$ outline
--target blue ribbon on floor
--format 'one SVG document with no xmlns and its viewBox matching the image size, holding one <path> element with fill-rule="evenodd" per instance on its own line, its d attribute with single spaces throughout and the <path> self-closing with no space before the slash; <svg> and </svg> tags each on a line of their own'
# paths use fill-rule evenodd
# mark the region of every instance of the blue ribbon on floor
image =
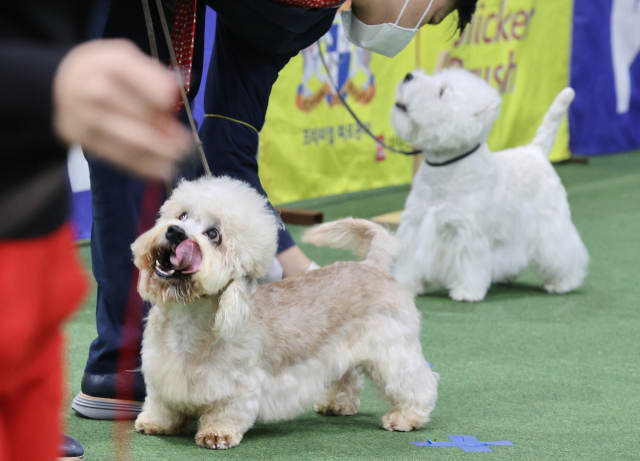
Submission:
<svg viewBox="0 0 640 461">
<path fill-rule="evenodd" d="M 497 441 L 487 442 L 479 441 L 475 436 L 459 435 L 448 435 L 452 442 L 434 442 L 428 439 L 428 442 L 410 442 L 417 446 L 448 447 L 457 446 L 467 452 L 493 452 L 487 445 L 505 445 L 514 446 L 513 442 L 509 441 Z"/>
</svg>

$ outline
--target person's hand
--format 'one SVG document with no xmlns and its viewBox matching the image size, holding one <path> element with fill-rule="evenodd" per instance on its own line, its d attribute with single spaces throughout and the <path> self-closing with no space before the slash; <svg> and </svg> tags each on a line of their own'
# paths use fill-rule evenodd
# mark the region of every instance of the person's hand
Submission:
<svg viewBox="0 0 640 461">
<path fill-rule="evenodd" d="M 85 43 L 74 48 L 65 56 L 59 66 L 53 84 L 53 128 L 60 139 L 67 144 L 79 143 L 90 153 L 132 173 L 151 179 L 165 179 L 170 177 L 177 162 L 188 153 L 193 143 L 191 134 L 175 117 L 175 104 L 179 95 L 179 89 L 174 78 L 167 69 L 144 54 L 132 43 L 125 40 L 103 40 Z"/>
</svg>

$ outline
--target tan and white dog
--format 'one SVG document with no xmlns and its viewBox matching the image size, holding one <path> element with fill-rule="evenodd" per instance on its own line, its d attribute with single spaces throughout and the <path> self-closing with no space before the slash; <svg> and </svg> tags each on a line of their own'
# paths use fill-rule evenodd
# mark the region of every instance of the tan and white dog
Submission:
<svg viewBox="0 0 640 461">
<path fill-rule="evenodd" d="M 315 411 L 329 415 L 353 415 L 359 410 L 360 373 L 367 374 L 393 407 L 382 419 L 383 428 L 393 431 L 410 431 L 427 423 L 437 400 L 437 380 L 423 357 L 420 341 L 420 317 L 410 293 L 399 285 L 389 272 L 396 246 L 394 238 L 381 227 L 366 220 L 347 219 L 318 226 L 305 235 L 310 243 L 350 249 L 367 259 L 361 262 L 342 262 L 275 283 L 258 286 L 255 280 L 265 274 L 276 252 L 277 222 L 265 199 L 243 182 L 224 177 L 182 182 L 163 206 L 155 227 L 139 237 L 132 246 L 136 265 L 140 271 L 139 293 L 152 304 L 143 338 L 142 365 L 148 396 L 134 426 L 138 432 L 150 434 L 174 434 L 183 432 L 191 418 L 198 418 L 197 445 L 220 450 L 236 446 L 255 421 L 270 421 L 294 417 L 315 403 Z"/>
</svg>

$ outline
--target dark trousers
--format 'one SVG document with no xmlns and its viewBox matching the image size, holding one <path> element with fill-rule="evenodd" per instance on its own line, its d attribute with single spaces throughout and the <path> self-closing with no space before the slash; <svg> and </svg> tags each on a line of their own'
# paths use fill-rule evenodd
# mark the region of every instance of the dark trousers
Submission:
<svg viewBox="0 0 640 461">
<path fill-rule="evenodd" d="M 209 165 L 214 175 L 227 175 L 244 181 L 266 196 L 259 179 L 257 157 L 259 133 L 264 123 L 270 92 L 279 72 L 293 56 L 322 36 L 331 26 L 336 10 L 312 10 L 287 8 L 267 0 L 210 0 L 208 4 L 218 12 L 214 47 L 205 88 L 205 119 L 200 128 L 200 133 Z M 96 313 L 98 336 L 91 345 L 86 370 L 90 374 L 114 373 L 118 369 L 136 368 L 138 359 L 118 363 L 122 350 L 139 350 L 141 334 L 124 329 L 125 318 L 144 318 L 147 309 L 135 290 L 137 274 L 133 267 L 130 245 L 139 234 L 152 226 L 158 209 L 164 198 L 163 185 L 145 183 L 99 162 L 90 160 L 93 217 L 91 247 L 94 273 L 98 286 Z M 127 37 L 148 52 L 149 46 L 140 0 L 113 0 L 104 33 L 104 37 Z M 168 63 L 168 53 L 163 41 L 159 21 L 154 22 L 161 60 Z M 198 162 L 182 170 L 182 176 L 191 179 L 201 176 L 203 169 Z M 295 243 L 285 228 L 279 232 L 279 253 Z M 198 81 L 202 62 L 196 49 L 193 74 Z M 196 34 L 196 40 L 203 37 L 202 24 Z M 199 82 L 192 79 L 191 87 L 194 94 Z"/>
</svg>

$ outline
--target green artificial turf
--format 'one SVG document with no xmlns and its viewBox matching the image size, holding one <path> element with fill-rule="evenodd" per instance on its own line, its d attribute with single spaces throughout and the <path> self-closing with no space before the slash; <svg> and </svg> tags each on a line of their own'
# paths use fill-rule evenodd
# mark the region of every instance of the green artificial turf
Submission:
<svg viewBox="0 0 640 461">
<path fill-rule="evenodd" d="M 362 395 L 361 413 L 352 417 L 323 417 L 308 411 L 291 421 L 255 425 L 237 448 L 219 453 L 197 447 L 192 436 L 160 437 L 138 435 L 129 425 L 132 460 L 190 460 L 213 459 L 274 460 L 410 460 L 433 459 L 552 460 L 640 460 L 640 280 L 638 266 L 640 256 L 640 151 L 616 156 L 593 158 L 588 166 L 572 164 L 556 166 L 568 193 L 574 221 L 591 255 L 589 274 L 580 290 L 566 295 L 546 295 L 535 276 L 527 272 L 513 285 L 494 286 L 483 302 L 470 304 L 451 301 L 441 290 L 415 300 L 423 316 L 422 341 L 425 356 L 441 376 L 438 404 L 427 427 L 412 433 L 393 433 L 382 430 L 379 421 L 390 405 L 378 399 L 368 385 Z M 359 193 L 316 199 L 289 205 L 324 210 L 326 221 L 346 216 L 368 217 L 401 209 L 409 187 L 395 187 Z M 78 392 L 89 345 L 95 335 L 94 293 L 68 327 L 69 400 Z M 67 432 L 84 443 L 87 460 L 114 459 L 113 423 L 80 419 L 69 407 Z M 511 440 L 516 445 L 493 447 L 494 453 L 466 453 L 459 448 L 414 447 L 410 441 L 448 441 L 448 435 L 473 435 L 484 441 Z M 303 250 L 322 265 L 351 257 L 346 252 L 302 246 Z M 292 233 L 297 240 L 304 228 L 291 225 Z M 84 261 L 90 266 L 89 247 L 82 247 Z"/>
</svg>

